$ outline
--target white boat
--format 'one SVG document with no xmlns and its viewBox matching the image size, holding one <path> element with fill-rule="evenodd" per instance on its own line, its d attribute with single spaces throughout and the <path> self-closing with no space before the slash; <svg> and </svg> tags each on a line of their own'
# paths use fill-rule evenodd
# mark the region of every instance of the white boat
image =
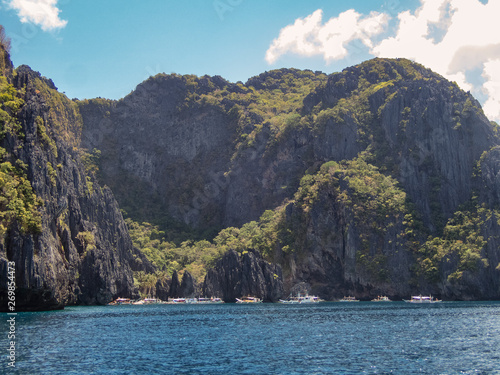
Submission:
<svg viewBox="0 0 500 375">
<path fill-rule="evenodd" d="M 207 303 L 217 304 L 224 303 L 224 302 L 221 298 L 217 297 L 211 297 L 209 301 Z M 204 303 L 206 302 L 202 302 L 200 303 Z"/>
<path fill-rule="evenodd" d="M 175 298 L 171 300 L 171 302 L 176 303 L 186 303 L 186 299 L 184 298 Z"/>
<path fill-rule="evenodd" d="M 132 304 L 132 300 L 131 302 L 130 298 L 120 298 L 120 297 L 115 300 L 107 304 L 110 305 L 128 305 Z"/>
<path fill-rule="evenodd" d="M 295 297 L 290 296 L 288 299 L 284 300 L 280 300 L 280 303 L 287 304 L 298 304 L 317 303 L 321 301 L 321 299 L 317 296 L 313 296 L 305 295 L 307 296 L 302 296 L 299 294 Z"/>
<path fill-rule="evenodd" d="M 236 298 L 236 303 L 246 303 L 244 304 L 253 303 L 261 303 L 262 301 L 260 298 L 251 296 L 245 296 L 240 299 Z"/>
<path fill-rule="evenodd" d="M 418 296 L 412 296 L 410 300 L 403 300 L 404 302 L 413 303 L 433 303 L 442 302 L 442 300 L 436 299 L 434 297 L 430 296 L 424 296 L 420 295 Z"/>
<path fill-rule="evenodd" d="M 281 300 L 281 298 L 279 302 L 283 304 L 298 304 L 300 303 L 298 299 L 295 298 L 297 297 L 293 297 L 285 300 Z"/>
<path fill-rule="evenodd" d="M 391 300 L 386 296 L 378 296 L 377 298 L 373 299 L 372 298 L 372 302 L 391 302 Z"/>
<path fill-rule="evenodd" d="M 198 298 L 188 298 L 184 301 L 188 304 L 213 304 L 224 303 L 224 302 L 221 298 L 215 297 L 208 298 L 204 297 L 200 297 Z"/>
<path fill-rule="evenodd" d="M 350 296 L 344 296 L 343 298 L 338 301 L 340 302 L 358 302 L 360 301 L 355 298 L 356 297 Z"/>
</svg>

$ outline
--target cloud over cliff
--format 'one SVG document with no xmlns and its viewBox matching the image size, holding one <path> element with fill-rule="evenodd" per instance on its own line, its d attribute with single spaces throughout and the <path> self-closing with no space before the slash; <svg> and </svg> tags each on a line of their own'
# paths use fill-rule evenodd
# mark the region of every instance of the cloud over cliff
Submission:
<svg viewBox="0 0 500 375">
<path fill-rule="evenodd" d="M 344 12 L 322 23 L 322 10 L 318 10 L 306 17 L 297 19 L 294 23 L 283 28 L 268 48 L 265 60 L 270 64 L 275 63 L 283 55 L 291 53 L 307 57 L 321 55 L 326 63 L 346 58 L 349 52 L 347 47 L 355 42 L 373 56 L 394 58 L 399 57 L 409 58 L 423 64 L 449 79 L 457 82 L 463 89 L 470 90 L 476 95 L 485 97 L 484 110 L 489 118 L 500 121 L 500 77 L 498 73 L 500 65 L 500 36 L 496 32 L 500 5 L 500 1 L 460 0 L 420 0 L 420 7 L 413 12 L 409 11 L 373 13 L 365 16 L 352 9 Z M 395 28 L 388 30 L 391 19 L 395 19 Z"/>
</svg>

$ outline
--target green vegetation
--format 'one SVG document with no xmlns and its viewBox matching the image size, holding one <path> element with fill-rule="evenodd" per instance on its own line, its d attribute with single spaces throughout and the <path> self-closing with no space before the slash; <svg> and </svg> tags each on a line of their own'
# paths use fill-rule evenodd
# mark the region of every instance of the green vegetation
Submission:
<svg viewBox="0 0 500 375">
<path fill-rule="evenodd" d="M 484 250 L 489 240 L 483 237 L 482 232 L 489 221 L 494 220 L 500 223 L 500 211 L 487 208 L 485 204 L 479 205 L 474 199 L 460 211 L 455 212 L 454 216 L 450 219 L 444 228 L 442 237 L 430 237 L 418 251 L 417 274 L 421 275 L 430 281 L 435 282 L 439 280 L 443 272 L 441 268 L 450 262 L 457 262 L 457 268 L 445 275 L 450 282 L 459 281 L 462 277 L 465 271 L 476 272 L 483 267 L 489 267 L 488 262 L 484 255 Z"/>
<path fill-rule="evenodd" d="M 298 234 L 298 229 L 305 226 L 308 221 L 311 211 L 321 206 L 320 198 L 328 195 L 332 201 L 335 212 L 342 212 L 343 231 L 347 231 L 350 225 L 355 225 L 359 238 L 359 245 L 356 256 L 358 263 L 366 269 L 368 273 L 377 279 L 383 281 L 388 277 L 389 271 L 386 267 L 387 254 L 385 248 L 389 240 L 387 234 L 394 226 L 399 233 L 398 237 L 402 243 L 411 231 L 412 223 L 412 215 L 408 206 L 405 193 L 398 186 L 397 181 L 390 177 L 381 174 L 377 168 L 366 161 L 367 156 L 366 152 L 357 158 L 349 161 L 336 162 L 332 161 L 322 165 L 319 172 L 315 175 L 306 175 L 301 181 L 300 187 L 295 196 L 295 204 L 305 214 L 290 232 Z M 304 234 L 295 237 L 296 248 L 306 248 Z"/>
<path fill-rule="evenodd" d="M 258 250 L 268 258 L 272 257 L 277 239 L 279 220 L 283 210 L 267 211 L 261 216 L 259 222 L 253 221 L 244 225 L 240 228 L 229 227 L 222 230 L 212 241 L 204 240 L 195 241 L 191 240 L 184 241 L 178 245 L 173 242 L 167 241 L 165 232 L 160 230 L 158 226 L 147 223 L 138 224 L 129 218 L 126 221 L 134 245 L 141 250 L 151 263 L 164 273 L 171 275 L 175 270 L 181 274 L 185 271 L 189 272 L 197 282 L 203 282 L 205 276 L 208 269 L 214 266 L 216 261 L 228 250 L 232 249 L 240 253 L 252 249 Z"/>
<path fill-rule="evenodd" d="M 33 192 L 31 185 L 23 171 L 15 167 L 9 162 L 4 159 L 6 154 L 5 149 L 0 148 L 1 161 L 0 166 L 0 241 L 3 242 L 6 233 L 8 229 L 14 222 L 18 223 L 22 231 L 26 233 L 37 233 L 41 232 L 41 217 L 37 209 L 41 204 Z"/>
<path fill-rule="evenodd" d="M 41 230 L 41 216 L 37 209 L 41 204 L 33 192 L 31 185 L 26 175 L 26 164 L 10 155 L 4 148 L 0 147 L 0 242 L 3 242 L 6 234 L 11 225 L 17 223 L 23 233 L 39 233 Z M 23 92 L 18 92 L 12 85 L 8 83 L 6 77 L 0 76 L 0 142 L 8 135 L 20 138 L 24 137 L 21 126 L 17 118 L 17 114 L 24 103 L 22 96 Z"/>
<path fill-rule="evenodd" d="M 48 134 L 47 133 L 43 118 L 39 116 L 35 119 L 35 123 L 37 126 L 37 133 L 38 135 L 41 139 L 43 143 L 47 145 L 50 149 L 55 158 L 57 158 L 58 154 L 57 147 L 54 140 L 50 138 Z"/>
<path fill-rule="evenodd" d="M 137 271 L 139 272 L 134 272 L 134 283 L 136 287 L 138 287 L 141 297 L 141 298 L 154 297 L 152 294 L 152 291 L 155 287 L 158 280 L 166 280 L 167 276 L 165 272 L 157 272 L 153 274 L 148 274 L 142 271 Z"/>
<path fill-rule="evenodd" d="M 303 71 L 295 69 L 282 69 L 264 73 L 250 80 L 247 85 L 237 84 L 237 89 L 227 87 L 215 90 L 208 94 L 203 94 L 199 96 L 198 102 L 213 105 L 222 106 L 222 100 L 228 100 L 235 104 L 227 111 L 233 118 L 237 119 L 240 133 L 236 149 L 241 150 L 252 146 L 258 133 L 264 128 L 269 129 L 271 134 L 271 146 L 291 129 L 303 126 L 309 126 L 308 119 L 300 116 L 299 112 L 302 107 L 304 97 L 322 83 L 326 82 L 327 75 L 308 71 Z"/>
<path fill-rule="evenodd" d="M 207 270 L 221 254 L 213 244 L 206 240 L 196 241 L 191 240 L 182 242 L 180 245 L 167 241 L 165 233 L 156 226 L 149 223 L 137 223 L 128 218 L 126 221 L 134 246 L 140 249 L 152 264 L 160 270 L 170 275 L 175 271 L 180 272 L 188 270 L 198 282 L 202 282 Z"/>
<path fill-rule="evenodd" d="M 48 106 L 48 114 L 45 120 L 51 124 L 51 131 L 70 145 L 78 148 L 81 137 L 81 133 L 83 124 L 81 115 L 79 111 L 78 104 L 68 99 L 63 93 L 59 93 L 57 89 L 53 88 L 51 83 L 47 83 L 46 79 L 40 76 L 36 76 L 32 81 L 36 94 L 40 95 L 44 99 Z M 40 130 L 40 134 L 45 142 L 49 144 L 54 153 L 54 147 L 44 134 L 47 130 Z"/>
<path fill-rule="evenodd" d="M 4 28 L 1 24 L 0 27 L 0 76 L 6 76 L 8 67 L 6 64 L 7 59 L 4 56 L 10 52 L 11 44 L 11 40 L 7 36 Z"/>
<path fill-rule="evenodd" d="M 96 243 L 95 238 L 93 232 L 87 231 L 82 231 L 77 234 L 77 239 L 81 242 L 84 252 L 83 254 L 87 254 L 85 253 L 90 250 L 94 250 L 96 247 Z"/>
<path fill-rule="evenodd" d="M 89 150 L 83 149 L 79 149 L 80 155 L 80 159 L 85 167 L 85 171 L 88 175 L 92 175 L 97 176 L 99 169 L 101 154 L 100 150 L 94 148 L 91 153 L 87 151 Z"/>
<path fill-rule="evenodd" d="M 52 186 L 55 187 L 56 187 L 57 181 L 57 173 L 50 162 L 47 162 L 47 173 L 50 180 Z"/>
<path fill-rule="evenodd" d="M 0 76 L 0 140 L 4 138 L 8 134 L 22 136 L 21 132 L 21 126 L 16 116 L 19 110 L 24 103 L 22 97 L 22 93 L 18 93 L 16 89 L 7 81 L 6 77 Z"/>
</svg>

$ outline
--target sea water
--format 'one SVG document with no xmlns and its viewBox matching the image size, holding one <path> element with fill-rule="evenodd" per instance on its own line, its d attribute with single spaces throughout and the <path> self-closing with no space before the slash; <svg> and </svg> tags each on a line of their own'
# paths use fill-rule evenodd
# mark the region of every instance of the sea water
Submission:
<svg viewBox="0 0 500 375">
<path fill-rule="evenodd" d="M 401 302 L 359 302 L 355 303 L 327 303 L 296 305 L 269 304 L 171 305 L 80 307 L 68 307 L 62 311 L 27 313 L 18 313 L 16 317 L 15 368 L 8 366 L 8 314 L 1 314 L 2 320 L 0 341 L 3 353 L 0 373 L 11 374 L 388 374 L 500 374 L 500 302 L 448 302 L 418 305 Z"/>
</svg>

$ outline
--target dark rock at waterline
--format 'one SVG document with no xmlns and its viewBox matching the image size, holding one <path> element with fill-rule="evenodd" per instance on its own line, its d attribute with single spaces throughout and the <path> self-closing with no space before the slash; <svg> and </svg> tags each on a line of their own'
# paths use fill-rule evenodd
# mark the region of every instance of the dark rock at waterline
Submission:
<svg viewBox="0 0 500 375">
<path fill-rule="evenodd" d="M 210 269 L 206 276 L 203 287 L 203 294 L 207 296 L 219 297 L 228 302 L 233 302 L 238 298 L 242 296 L 249 295 L 261 298 L 265 301 L 276 302 L 282 297 L 283 293 L 282 271 L 279 265 L 271 264 L 264 260 L 257 251 L 251 250 L 241 255 L 234 250 L 230 250 L 218 261 L 214 268 Z"/>
<path fill-rule="evenodd" d="M 196 284 L 194 279 L 191 274 L 187 271 L 185 271 L 183 275 L 179 289 L 179 296 L 182 297 L 194 297 L 196 294 Z"/>
<path fill-rule="evenodd" d="M 171 298 L 176 298 L 181 297 L 180 294 L 180 285 L 177 272 L 175 270 L 172 275 L 168 296 Z"/>
<path fill-rule="evenodd" d="M 7 73 L 24 102 L 17 115 L 19 130 L 9 131 L 0 139 L 0 147 L 5 151 L 2 161 L 6 161 L 17 167 L 18 173 L 28 180 L 39 204 L 38 210 L 41 220 L 41 231 L 23 228 L 18 220 L 8 221 L 4 237 L 0 239 L 0 310 L 5 311 L 8 305 L 7 271 L 9 262 L 15 265 L 15 311 L 26 311 L 59 309 L 66 305 L 83 304 L 105 304 L 118 297 L 138 297 L 138 290 L 134 285 L 131 266 L 138 270 L 154 270 L 150 262 L 134 248 L 118 205 L 110 189 L 99 185 L 94 176 L 86 171 L 78 146 L 78 139 L 82 124 L 80 115 L 75 103 L 56 91 L 52 83 L 26 66 L 20 66 L 14 76 L 11 71 Z M 6 51 L 0 47 L 0 58 L 8 58 Z M 6 69 L 12 69 L 11 63 Z"/>
</svg>

